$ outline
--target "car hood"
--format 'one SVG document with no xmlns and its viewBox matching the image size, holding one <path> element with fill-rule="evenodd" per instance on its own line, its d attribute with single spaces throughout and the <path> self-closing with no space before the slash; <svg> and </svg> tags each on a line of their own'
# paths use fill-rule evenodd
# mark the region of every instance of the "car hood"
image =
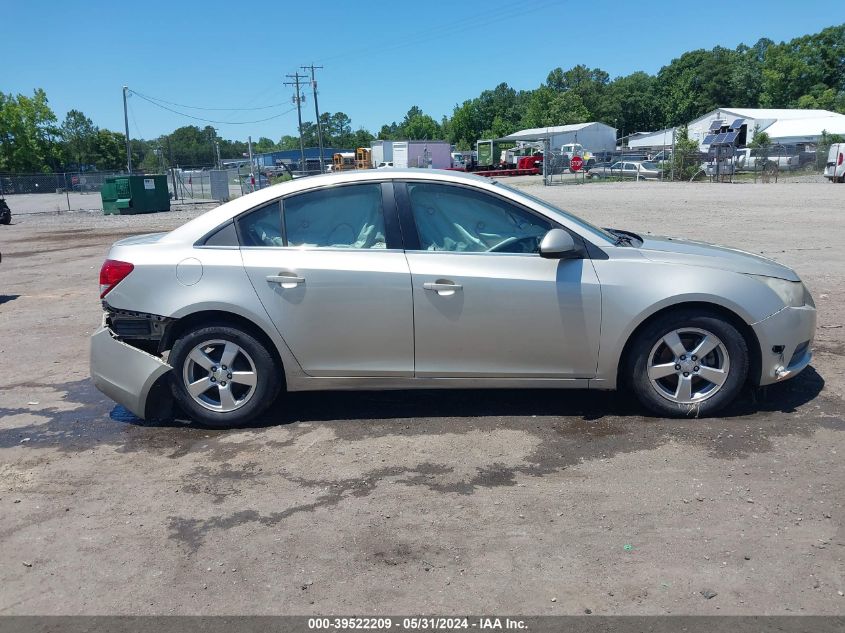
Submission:
<svg viewBox="0 0 845 633">
<path fill-rule="evenodd" d="M 640 251 L 644 257 L 657 262 L 701 266 L 740 273 L 767 276 L 793 281 L 801 281 L 793 270 L 768 258 L 724 246 L 714 245 L 702 242 L 665 237 L 647 236 L 640 236 L 643 241 Z"/>
</svg>

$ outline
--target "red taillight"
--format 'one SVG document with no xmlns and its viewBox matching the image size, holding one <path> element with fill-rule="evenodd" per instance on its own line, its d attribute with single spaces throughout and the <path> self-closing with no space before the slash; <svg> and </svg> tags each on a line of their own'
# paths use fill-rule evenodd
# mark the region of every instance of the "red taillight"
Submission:
<svg viewBox="0 0 845 633">
<path fill-rule="evenodd" d="M 102 266 L 99 279 L 101 293 L 100 298 L 105 297 L 117 284 L 128 276 L 134 268 L 134 265 L 130 263 L 116 260 L 106 260 Z"/>
<path fill-rule="evenodd" d="M 843 163 L 843 153 L 840 152 L 838 156 L 838 165 L 840 165 L 840 167 Z"/>
</svg>

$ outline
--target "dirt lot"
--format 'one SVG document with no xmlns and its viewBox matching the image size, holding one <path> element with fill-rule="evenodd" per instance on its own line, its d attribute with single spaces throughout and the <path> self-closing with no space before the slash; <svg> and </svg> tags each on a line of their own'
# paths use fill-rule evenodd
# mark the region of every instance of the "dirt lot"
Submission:
<svg viewBox="0 0 845 633">
<path fill-rule="evenodd" d="M 199 211 L 187 210 L 152 216 L 108 217 L 87 213 L 20 216 L 0 231 L 0 359 L 0 614 L 473 613 L 596 614 L 845 614 L 845 420 L 845 321 L 844 188 L 823 184 L 736 185 L 629 183 L 542 188 L 530 179 L 518 183 L 602 225 L 710 240 L 765 254 L 796 268 L 814 294 L 820 311 L 814 365 L 797 378 L 756 398 L 749 394 L 721 419 L 674 421 L 646 417 L 622 396 L 577 392 L 454 392 L 293 394 L 254 429 L 221 431 L 141 423 L 98 393 L 87 378 L 88 336 L 100 319 L 96 275 L 110 243 L 126 235 L 173 228 Z"/>
</svg>

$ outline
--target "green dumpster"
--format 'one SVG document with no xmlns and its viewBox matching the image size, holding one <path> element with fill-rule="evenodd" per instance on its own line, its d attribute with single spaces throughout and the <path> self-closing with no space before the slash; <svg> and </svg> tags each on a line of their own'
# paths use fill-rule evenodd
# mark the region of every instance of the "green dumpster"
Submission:
<svg viewBox="0 0 845 633">
<path fill-rule="evenodd" d="M 134 214 L 170 211 L 170 197 L 167 184 L 167 177 L 163 175 L 134 175 L 132 176 L 119 176 L 106 178 L 101 190 L 101 194 L 104 214 Z"/>
</svg>

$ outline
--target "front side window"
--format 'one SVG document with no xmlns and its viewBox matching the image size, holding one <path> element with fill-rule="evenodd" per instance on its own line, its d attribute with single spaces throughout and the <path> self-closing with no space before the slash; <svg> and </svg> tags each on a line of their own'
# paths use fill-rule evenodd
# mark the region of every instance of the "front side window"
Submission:
<svg viewBox="0 0 845 633">
<path fill-rule="evenodd" d="M 462 187 L 428 183 L 408 183 L 407 187 L 410 206 L 419 236 L 421 249 L 432 251 L 518 253 L 538 253 L 541 239 L 551 227 L 551 222 L 496 197 Z"/>
<path fill-rule="evenodd" d="M 297 195 L 284 199 L 283 212 L 284 226 L 287 245 L 292 247 L 319 248 L 385 249 L 386 245 L 385 225 L 380 184 L 375 183 L 327 188 Z"/>
</svg>

